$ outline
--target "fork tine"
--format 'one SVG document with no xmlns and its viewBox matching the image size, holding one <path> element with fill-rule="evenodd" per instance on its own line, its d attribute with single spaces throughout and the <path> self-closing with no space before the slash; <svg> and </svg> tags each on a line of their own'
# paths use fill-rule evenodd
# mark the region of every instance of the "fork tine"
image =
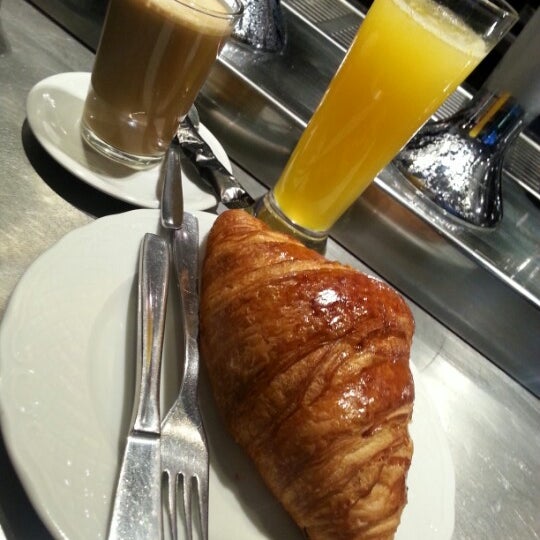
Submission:
<svg viewBox="0 0 540 540">
<path fill-rule="evenodd" d="M 167 476 L 168 506 L 167 510 L 168 514 L 171 532 L 172 540 L 178 540 L 177 523 L 177 475 L 172 475 L 167 471 Z"/>
<path fill-rule="evenodd" d="M 192 540 L 192 518 L 191 493 L 192 489 L 191 482 L 191 478 L 182 475 L 183 479 L 183 494 L 184 506 L 185 522 L 186 540 Z"/>
<path fill-rule="evenodd" d="M 201 528 L 202 536 L 202 540 L 208 540 L 208 470 L 203 472 L 203 478 L 197 478 L 197 487 L 198 497 L 199 513 Z"/>
</svg>

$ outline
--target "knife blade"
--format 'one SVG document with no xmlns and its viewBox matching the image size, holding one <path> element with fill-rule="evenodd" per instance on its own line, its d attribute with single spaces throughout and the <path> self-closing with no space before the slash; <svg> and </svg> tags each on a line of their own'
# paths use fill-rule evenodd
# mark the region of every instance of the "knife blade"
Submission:
<svg viewBox="0 0 540 540">
<path fill-rule="evenodd" d="M 108 538 L 112 540 L 153 539 L 163 539 L 161 497 L 161 474 L 159 384 L 170 262 L 169 248 L 165 240 L 156 235 L 148 233 L 143 238 L 139 258 L 137 325 L 137 358 L 135 395 L 131 428 L 128 434 L 116 491 Z"/>
<path fill-rule="evenodd" d="M 191 171 L 213 189 L 221 204 L 230 209 L 236 208 L 250 210 L 256 202 L 219 160 L 209 145 L 202 137 L 190 118 L 187 115 L 181 123 L 176 136 L 182 150 L 180 154 L 182 166 L 185 170 Z"/>
</svg>

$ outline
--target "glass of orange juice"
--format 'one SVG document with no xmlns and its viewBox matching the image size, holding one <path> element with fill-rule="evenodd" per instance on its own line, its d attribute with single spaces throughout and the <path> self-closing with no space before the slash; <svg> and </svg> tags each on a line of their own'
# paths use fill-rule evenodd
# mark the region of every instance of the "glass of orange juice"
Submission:
<svg viewBox="0 0 540 540">
<path fill-rule="evenodd" d="M 518 19 L 516 11 L 503 0 L 374 0 L 350 48 L 300 139 L 276 185 L 258 204 L 257 215 L 274 227 L 290 233 L 315 249 L 323 250 L 329 229 L 416 132 L 497 43 Z"/>
</svg>

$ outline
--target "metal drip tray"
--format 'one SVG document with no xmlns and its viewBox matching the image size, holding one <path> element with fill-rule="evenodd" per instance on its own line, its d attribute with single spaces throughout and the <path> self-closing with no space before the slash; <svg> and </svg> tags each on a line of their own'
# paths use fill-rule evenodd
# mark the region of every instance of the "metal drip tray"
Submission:
<svg viewBox="0 0 540 540">
<path fill-rule="evenodd" d="M 344 50 L 348 49 L 357 31 L 364 14 L 361 10 L 355 10 L 350 4 L 339 1 L 333 1 L 293 0 L 288 0 L 286 3 L 287 8 L 308 23 L 312 25 L 314 29 L 320 32 L 326 37 L 332 40 Z"/>
<path fill-rule="evenodd" d="M 540 200 L 540 145 L 526 133 L 520 137 L 509 151 L 505 161 L 505 173 L 516 182 L 532 196 Z"/>
</svg>

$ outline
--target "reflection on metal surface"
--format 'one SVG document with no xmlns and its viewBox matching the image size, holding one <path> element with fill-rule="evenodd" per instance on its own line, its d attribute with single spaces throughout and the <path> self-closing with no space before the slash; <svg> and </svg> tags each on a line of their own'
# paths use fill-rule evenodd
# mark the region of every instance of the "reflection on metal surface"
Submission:
<svg viewBox="0 0 540 540">
<path fill-rule="evenodd" d="M 240 41 L 247 44 L 256 50 L 276 53 L 282 50 L 285 44 L 286 38 L 286 30 L 280 4 L 280 0 L 244 0 L 244 11 L 242 16 L 236 25 L 233 32 L 233 37 Z"/>
<path fill-rule="evenodd" d="M 540 283 L 538 271 L 532 271 L 524 275 L 518 269 L 532 256 L 540 263 L 540 245 L 538 241 L 538 232 L 540 228 L 540 214 L 520 192 L 517 199 L 513 198 L 514 192 L 508 189 L 509 185 L 508 179 L 503 176 L 503 188 L 507 194 L 506 214 L 504 219 L 496 230 L 481 231 L 459 223 L 451 216 L 422 198 L 414 186 L 410 185 L 395 168 L 391 167 L 382 172 L 377 181 L 378 185 L 427 222 L 471 257 L 489 270 L 503 282 L 520 293 L 540 309 Z"/>
<path fill-rule="evenodd" d="M 465 108 L 446 120 L 428 123 L 413 138 L 394 160 L 396 166 L 423 194 L 452 215 L 472 225 L 480 227 L 493 227 L 499 223 L 503 214 L 501 190 L 503 160 L 507 149 L 524 127 L 524 110 L 509 93 L 498 96 L 487 90 L 477 94 Z"/>
<path fill-rule="evenodd" d="M 364 15 L 362 11 L 353 8 L 351 4 L 343 0 L 330 1 L 312 0 L 285 0 L 288 9 L 312 27 L 316 31 L 326 38 L 332 41 L 345 52 L 353 41 Z"/>
<path fill-rule="evenodd" d="M 540 144 L 526 134 L 521 136 L 509 150 L 506 158 L 504 167 L 507 174 L 511 178 L 537 200 L 540 201 Z"/>
</svg>

